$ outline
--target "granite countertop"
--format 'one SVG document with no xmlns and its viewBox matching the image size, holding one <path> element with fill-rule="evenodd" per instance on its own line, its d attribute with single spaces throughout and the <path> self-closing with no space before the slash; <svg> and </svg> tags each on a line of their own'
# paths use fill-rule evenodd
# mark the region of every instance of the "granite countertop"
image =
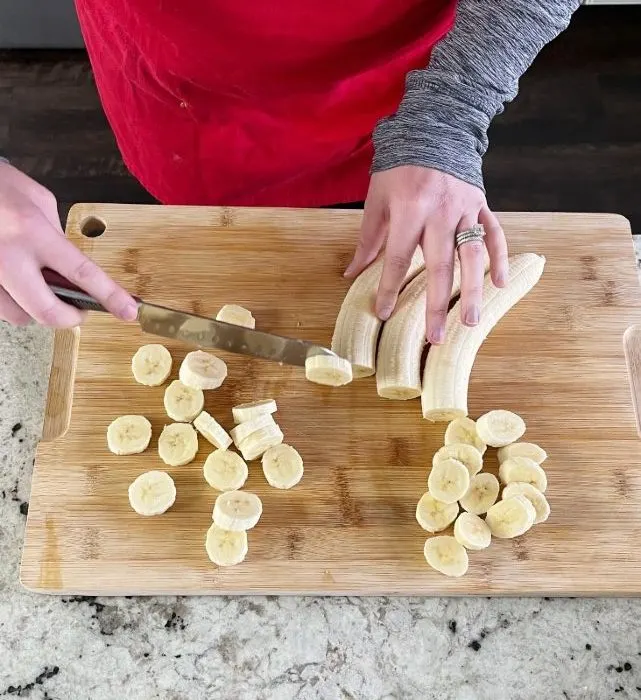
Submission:
<svg viewBox="0 0 641 700">
<path fill-rule="evenodd" d="M 556 699 L 591 700 L 641 698 L 641 599 L 471 598 L 467 599 L 246 597 L 142 598 L 49 597 L 25 592 L 17 580 L 34 453 L 39 435 L 51 349 L 51 333 L 40 328 L 14 329 L 0 323 L 0 686 L 0 697 L 25 697 L 34 700 L 264 700 L 504 700 Z"/>
</svg>

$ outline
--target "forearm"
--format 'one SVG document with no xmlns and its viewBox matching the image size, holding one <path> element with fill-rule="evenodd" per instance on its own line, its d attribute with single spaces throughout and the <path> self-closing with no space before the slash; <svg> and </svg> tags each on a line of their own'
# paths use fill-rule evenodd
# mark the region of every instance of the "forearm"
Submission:
<svg viewBox="0 0 641 700">
<path fill-rule="evenodd" d="M 395 115 L 380 121 L 373 135 L 375 150 L 373 170 L 378 171 L 402 165 L 417 165 L 436 168 L 482 188 L 482 158 L 488 146 L 487 130 L 491 121 L 517 93 L 519 80 L 541 49 L 568 26 L 572 14 L 580 4 L 577 0 L 460 0 L 454 29 L 434 48 L 429 66 L 425 69 L 411 72 L 407 78 L 405 95 Z"/>
</svg>

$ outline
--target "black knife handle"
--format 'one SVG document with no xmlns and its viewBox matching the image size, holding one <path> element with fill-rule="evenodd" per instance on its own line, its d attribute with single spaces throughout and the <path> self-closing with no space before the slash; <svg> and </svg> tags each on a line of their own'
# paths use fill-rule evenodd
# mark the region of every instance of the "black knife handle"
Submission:
<svg viewBox="0 0 641 700">
<path fill-rule="evenodd" d="M 101 304 L 88 294 L 74 285 L 61 275 L 45 267 L 42 271 L 43 276 L 47 284 L 58 299 L 80 310 L 89 310 L 103 312 L 107 313 L 107 310 Z"/>
</svg>

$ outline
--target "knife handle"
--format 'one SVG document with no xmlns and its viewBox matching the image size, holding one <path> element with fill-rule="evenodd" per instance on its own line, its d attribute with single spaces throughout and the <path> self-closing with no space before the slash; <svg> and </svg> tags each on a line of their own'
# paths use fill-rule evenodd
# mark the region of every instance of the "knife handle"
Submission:
<svg viewBox="0 0 641 700">
<path fill-rule="evenodd" d="M 107 310 L 96 300 L 78 287 L 74 285 L 61 275 L 51 269 L 43 268 L 42 273 L 46 283 L 58 299 L 80 310 L 89 310 L 103 312 L 107 313 Z"/>
</svg>

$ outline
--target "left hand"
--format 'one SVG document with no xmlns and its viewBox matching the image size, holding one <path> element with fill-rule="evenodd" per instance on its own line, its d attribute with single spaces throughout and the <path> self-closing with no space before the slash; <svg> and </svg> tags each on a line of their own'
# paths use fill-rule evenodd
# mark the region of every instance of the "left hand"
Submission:
<svg viewBox="0 0 641 700">
<path fill-rule="evenodd" d="M 495 286 L 503 287 L 507 281 L 508 264 L 506 239 L 498 220 L 488 207 L 482 190 L 455 177 L 431 168 L 409 165 L 378 172 L 372 175 L 365 206 L 359 242 L 353 259 L 344 274 L 349 278 L 354 278 L 374 261 L 385 244 L 383 271 L 376 299 L 376 313 L 383 320 L 388 319 L 394 308 L 413 253 L 420 243 L 425 257 L 427 274 L 427 342 L 439 345 L 442 341 L 452 286 L 454 257 L 456 252 L 455 233 L 469 228 L 480 222 L 485 228 L 485 240 L 465 243 L 458 250 L 461 267 L 461 321 L 471 327 L 479 322 L 484 276 L 483 245 L 486 245 L 490 259 L 492 281 Z"/>
</svg>

